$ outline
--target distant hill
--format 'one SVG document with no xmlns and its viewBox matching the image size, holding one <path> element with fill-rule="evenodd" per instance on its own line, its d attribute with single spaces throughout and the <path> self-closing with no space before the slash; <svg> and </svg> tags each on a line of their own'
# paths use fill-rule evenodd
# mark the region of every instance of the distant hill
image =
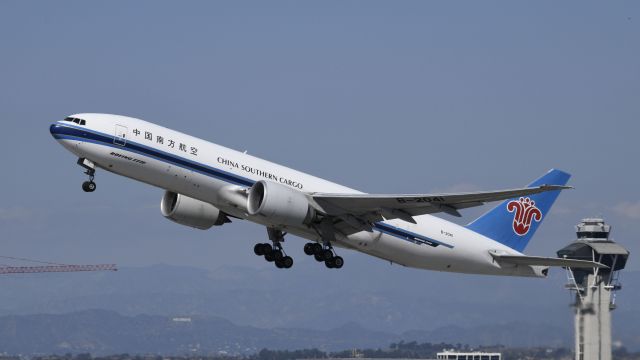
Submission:
<svg viewBox="0 0 640 360">
<path fill-rule="evenodd" d="M 474 345 L 501 343 L 507 345 L 571 345 L 572 321 L 571 299 L 563 286 L 565 280 L 562 271 L 554 271 L 549 279 L 471 276 L 423 271 L 395 266 L 366 267 L 353 262 L 339 271 L 329 271 L 314 264 L 305 264 L 288 271 L 269 268 L 223 267 L 213 271 L 177 266 L 161 265 L 139 268 L 125 268 L 115 273 L 39 274 L 0 276 L 0 315 L 63 314 L 78 316 L 82 310 L 99 309 L 114 311 L 109 317 L 126 322 L 141 315 L 150 315 L 165 319 L 177 316 L 192 316 L 213 321 L 217 319 L 244 329 L 303 329 L 307 332 L 332 330 L 343 326 L 367 329 L 384 336 L 370 336 L 378 342 L 370 346 L 384 346 L 396 339 L 435 342 L 467 343 Z M 640 350 L 640 334 L 637 330 L 640 314 L 636 306 L 640 293 L 640 272 L 623 273 L 623 288 L 618 297 L 619 308 L 614 312 L 614 339 L 619 340 L 629 349 Z M 329 348 L 335 344 L 335 349 L 351 348 L 359 344 L 358 336 L 345 336 L 342 348 L 332 339 L 323 344 Z M 299 344 L 292 340 L 288 344 Z"/>
<path fill-rule="evenodd" d="M 355 324 L 350 324 L 327 331 L 300 329 L 262 329 L 254 327 L 236 325 L 224 319 L 215 317 L 193 317 L 176 320 L 170 317 L 143 315 L 129 317 L 120 315 L 114 312 L 101 310 L 87 310 L 82 312 L 54 315 L 28 315 L 0 317 L 0 350 L 10 354 L 40 354 L 89 352 L 93 354 L 135 353 L 180 354 L 196 353 L 203 354 L 212 354 L 223 352 L 234 354 L 251 354 L 263 348 L 279 349 L 316 348 L 331 350 L 338 350 L 387 344 L 397 339 L 397 335 L 367 330 Z"/>
<path fill-rule="evenodd" d="M 538 324 L 515 323 L 467 329 L 456 327 L 449 327 L 427 332 L 410 332 L 401 335 L 368 330 L 356 324 L 348 324 L 329 330 L 314 330 L 295 328 L 264 329 L 248 326 L 240 326 L 219 317 L 201 316 L 174 318 L 154 315 L 123 316 L 114 312 L 102 310 L 86 310 L 80 312 L 52 315 L 25 315 L 0 317 L 0 350 L 10 354 L 40 354 L 89 352 L 95 355 L 121 353 L 196 354 L 215 354 L 223 352 L 230 354 L 251 354 L 263 348 L 278 349 L 292 349 L 315 348 L 327 351 L 333 351 L 357 348 L 385 348 L 393 342 L 408 339 L 427 340 L 432 343 L 449 342 L 466 343 L 506 344 L 512 346 L 536 346 L 542 344 L 561 346 L 568 341 L 566 334 L 561 330 Z"/>
</svg>

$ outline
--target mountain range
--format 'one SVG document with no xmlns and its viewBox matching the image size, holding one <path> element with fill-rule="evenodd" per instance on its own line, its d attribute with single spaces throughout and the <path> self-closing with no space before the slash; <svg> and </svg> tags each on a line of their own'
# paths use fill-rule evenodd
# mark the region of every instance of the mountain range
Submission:
<svg viewBox="0 0 640 360">
<path fill-rule="evenodd" d="M 327 350 L 341 350 L 356 347 L 384 347 L 398 340 L 438 343 L 442 342 L 481 345 L 533 346 L 542 345 L 572 347 L 572 298 L 563 287 L 566 280 L 562 272 L 553 272 L 549 279 L 471 276 L 422 271 L 395 266 L 369 266 L 355 262 L 339 271 L 333 271 L 308 263 L 289 271 L 270 268 L 224 267 L 213 270 L 167 265 L 122 269 L 114 273 L 42 274 L 0 276 L 0 312 L 1 350 L 12 353 L 91 351 L 96 353 L 125 352 L 138 353 L 153 352 L 182 353 L 190 349 L 208 353 L 222 351 L 245 353 L 261 348 L 288 348 L 318 347 Z M 632 350 L 640 349 L 640 314 L 635 306 L 639 294 L 640 272 L 626 272 L 614 316 L 614 340 Z M 173 322 L 175 317 L 190 317 L 191 323 Z"/>
<path fill-rule="evenodd" d="M 101 310 L 85 310 L 79 312 L 51 315 L 13 315 L 0 317 L 0 348 L 4 353 L 30 355 L 34 354 L 89 353 L 100 355 L 121 353 L 140 354 L 173 354 L 180 355 L 193 353 L 202 354 L 252 354 L 264 348 L 275 349 L 307 349 L 316 348 L 326 351 L 335 351 L 356 348 L 386 348 L 390 343 L 406 339 L 428 339 L 432 342 L 459 343 L 494 341 L 498 338 L 501 343 L 508 343 L 514 346 L 536 346 L 541 341 L 549 345 L 560 346 L 569 339 L 561 329 L 542 325 L 532 326 L 522 323 L 512 323 L 495 326 L 486 326 L 467 329 L 452 326 L 432 331 L 417 331 L 400 334 L 368 330 L 353 322 L 330 330 L 318 330 L 294 328 L 280 328 L 264 329 L 251 326 L 240 326 L 222 318 L 209 316 L 180 317 L 174 318 L 155 315 L 124 316 L 111 311 Z M 524 337 L 517 335 L 523 329 L 530 338 L 522 343 Z"/>
</svg>

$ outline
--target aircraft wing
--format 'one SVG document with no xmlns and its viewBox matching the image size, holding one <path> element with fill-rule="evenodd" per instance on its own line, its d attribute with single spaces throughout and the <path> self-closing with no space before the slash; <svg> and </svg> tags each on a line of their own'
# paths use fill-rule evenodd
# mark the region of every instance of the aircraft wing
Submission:
<svg viewBox="0 0 640 360">
<path fill-rule="evenodd" d="M 479 192 L 444 194 L 389 195 L 371 194 L 335 194 L 317 193 L 311 194 L 312 199 L 318 204 L 325 213 L 342 219 L 349 223 L 357 222 L 354 218 L 371 222 L 386 219 L 401 219 L 409 222 L 416 223 L 412 216 L 443 212 L 455 216 L 461 216 L 457 210 L 482 205 L 488 202 L 503 200 L 545 192 L 572 188 L 567 186 L 551 185 L 542 185 L 535 187 L 485 192 Z"/>
<path fill-rule="evenodd" d="M 492 253 L 493 258 L 497 261 L 517 265 L 544 266 L 552 266 L 578 268 L 608 268 L 608 266 L 597 262 L 582 260 L 558 258 L 515 255 L 501 255 Z"/>
</svg>

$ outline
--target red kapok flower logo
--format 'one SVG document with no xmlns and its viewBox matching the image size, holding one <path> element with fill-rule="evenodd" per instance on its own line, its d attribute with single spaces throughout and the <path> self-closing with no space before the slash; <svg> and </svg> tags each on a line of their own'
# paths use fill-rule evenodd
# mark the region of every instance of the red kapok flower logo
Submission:
<svg viewBox="0 0 640 360">
<path fill-rule="evenodd" d="M 507 210 L 510 212 L 514 212 L 514 217 L 512 225 L 514 231 L 517 235 L 522 236 L 526 235 L 530 229 L 532 221 L 540 222 L 542 218 L 542 213 L 535 205 L 536 202 L 527 197 L 526 198 L 520 197 L 520 199 L 511 201 L 507 204 Z"/>
</svg>

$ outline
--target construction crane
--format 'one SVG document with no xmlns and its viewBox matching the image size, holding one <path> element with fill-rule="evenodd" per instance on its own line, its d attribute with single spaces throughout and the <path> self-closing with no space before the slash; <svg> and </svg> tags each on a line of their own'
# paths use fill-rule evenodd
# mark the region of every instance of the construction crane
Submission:
<svg viewBox="0 0 640 360">
<path fill-rule="evenodd" d="M 0 275 L 7 274 L 30 273 L 61 272 L 74 272 L 97 271 L 117 271 L 117 268 L 115 264 L 102 264 L 88 265 L 66 264 L 48 262 L 16 257 L 4 256 L 0 256 L 0 258 L 44 264 L 39 266 L 21 266 L 0 264 Z"/>
</svg>

